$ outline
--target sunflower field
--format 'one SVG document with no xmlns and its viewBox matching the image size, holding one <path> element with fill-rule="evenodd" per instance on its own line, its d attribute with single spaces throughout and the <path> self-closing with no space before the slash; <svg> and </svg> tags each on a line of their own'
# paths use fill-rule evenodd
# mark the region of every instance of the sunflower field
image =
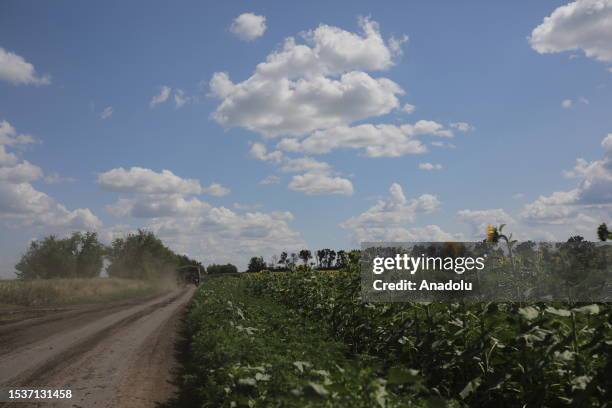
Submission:
<svg viewBox="0 0 612 408">
<path fill-rule="evenodd" d="M 461 303 L 368 303 L 362 301 L 359 269 L 354 265 L 339 271 L 260 272 L 207 280 L 202 286 L 187 317 L 187 361 L 182 378 L 181 406 L 278 407 L 326 406 L 336 407 L 611 407 L 612 379 L 612 315 L 610 303 L 581 304 Z"/>
</svg>

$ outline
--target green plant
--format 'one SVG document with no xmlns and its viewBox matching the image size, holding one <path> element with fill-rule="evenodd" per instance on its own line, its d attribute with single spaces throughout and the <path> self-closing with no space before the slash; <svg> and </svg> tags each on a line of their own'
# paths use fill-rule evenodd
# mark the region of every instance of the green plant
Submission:
<svg viewBox="0 0 612 408">
<path fill-rule="evenodd" d="M 345 270 L 334 272 L 316 272 L 257 274 L 248 277 L 250 288 L 261 296 L 268 296 L 298 312 L 307 319 L 324 322 L 329 334 L 347 345 L 349 355 L 369 355 L 381 360 L 385 369 L 383 377 L 389 380 L 399 370 L 419 372 L 423 386 L 416 393 L 419 398 L 439 398 L 462 401 L 467 406 L 497 407 L 502 406 L 569 406 L 602 407 L 610 398 L 610 381 L 605 374 L 610 367 L 612 329 L 610 304 L 575 305 L 563 304 L 473 303 L 417 303 L 375 304 L 362 302 L 359 272 L 355 264 Z M 399 384 L 389 388 L 393 393 L 416 395 L 414 390 Z"/>
<path fill-rule="evenodd" d="M 602 223 L 598 228 L 597 232 L 598 238 L 602 241 L 612 240 L 612 231 L 610 231 L 605 223 Z"/>
<path fill-rule="evenodd" d="M 103 263 L 103 259 L 106 249 L 98 240 L 97 232 L 76 233 L 67 238 L 59 238 L 53 235 L 46 237 L 39 241 L 32 241 L 27 251 L 21 258 L 15 267 L 19 279 L 38 279 L 83 277 L 90 278 L 99 276 Z"/>
<path fill-rule="evenodd" d="M 261 271 L 266 268 L 266 264 L 263 259 L 262 257 L 252 257 L 249 262 L 247 270 L 247 272 L 257 272 Z"/>
<path fill-rule="evenodd" d="M 111 278 L 58 278 L 54 279 L 12 280 L 0 280 L 0 304 L 27 306 L 41 306 L 86 303 L 98 303 L 157 294 L 174 288 L 172 281 L 163 282 L 159 281 L 146 281 Z M 11 315 L 0 316 L 0 321 L 5 318 L 10 319 Z"/>
<path fill-rule="evenodd" d="M 164 276 L 171 276 L 179 264 L 179 260 L 176 254 L 162 243 L 163 242 L 150 231 L 138 230 L 138 233 L 130 233 L 124 238 L 118 238 L 112 242 L 111 246 L 108 251 L 108 256 L 110 263 L 107 269 L 108 275 L 112 277 L 139 279 L 158 279 Z"/>
<path fill-rule="evenodd" d="M 417 392 L 421 386 L 421 378 L 417 372 L 399 370 L 389 381 L 380 377 L 380 360 L 370 357 L 349 358 L 345 344 L 330 337 L 320 321 L 304 318 L 300 313 L 268 298 L 259 296 L 247 287 L 248 280 L 245 275 L 237 277 L 229 276 L 206 280 L 197 294 L 186 319 L 188 347 L 179 395 L 172 405 L 179 407 L 341 407 L 361 408 L 424 407 L 428 401 L 421 401 L 407 394 L 399 395 L 392 390 L 400 384 Z M 278 273 L 263 272 L 249 275 L 274 276 Z"/>
</svg>

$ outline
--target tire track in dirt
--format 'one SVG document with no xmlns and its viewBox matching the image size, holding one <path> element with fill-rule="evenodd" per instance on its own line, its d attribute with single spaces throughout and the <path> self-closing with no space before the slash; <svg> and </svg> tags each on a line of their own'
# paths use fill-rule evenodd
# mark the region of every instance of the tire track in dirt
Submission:
<svg viewBox="0 0 612 408">
<path fill-rule="evenodd" d="M 171 292 L 164 296 L 110 314 L 73 329 L 54 334 L 49 337 L 15 349 L 0 357 L 0 384 L 4 389 L 8 386 L 36 388 L 72 389 L 73 394 L 72 400 L 13 405 L 20 407 L 31 406 L 76 407 L 152 407 L 170 397 L 174 390 L 171 382 L 174 365 L 174 343 L 181 314 L 191 298 L 195 289 L 192 287 Z"/>
<path fill-rule="evenodd" d="M 77 305 L 58 308 L 28 308 L 16 311 L 9 311 L 1 310 L 0 312 L 9 315 L 10 319 L 0 321 L 0 358 L 3 354 L 14 352 L 16 348 L 31 344 L 55 334 L 81 326 L 117 311 L 141 304 L 157 297 L 158 296 L 149 296 L 149 297 L 133 299 L 102 304 Z"/>
</svg>

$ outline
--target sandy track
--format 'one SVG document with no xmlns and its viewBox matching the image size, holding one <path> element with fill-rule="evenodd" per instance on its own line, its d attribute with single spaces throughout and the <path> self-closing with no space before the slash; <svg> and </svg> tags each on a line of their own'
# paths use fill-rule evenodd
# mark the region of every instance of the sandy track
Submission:
<svg viewBox="0 0 612 408">
<path fill-rule="evenodd" d="M 5 353 L 13 352 L 16 348 L 25 346 L 47 338 L 52 335 L 79 327 L 117 311 L 141 304 L 154 298 L 150 297 L 99 304 L 76 305 L 53 308 L 28 307 L 15 311 L 0 309 L 0 313 L 3 318 L 0 322 L 0 359 Z"/>
<path fill-rule="evenodd" d="M 69 314 L 62 320 L 52 316 L 39 321 L 14 323 L 13 331 L 6 327 L 0 328 L 0 337 L 3 341 L 3 346 L 0 350 L 0 388 L 16 387 L 70 389 L 74 392 L 71 400 L 26 405 L 22 403 L 14 406 L 95 407 L 152 407 L 172 396 L 173 388 L 170 382 L 174 365 L 174 343 L 181 314 L 194 292 L 194 287 L 189 287 L 137 304 L 115 305 L 105 312 L 98 308 Z M 24 341 L 26 332 L 32 334 L 31 341 Z"/>
</svg>

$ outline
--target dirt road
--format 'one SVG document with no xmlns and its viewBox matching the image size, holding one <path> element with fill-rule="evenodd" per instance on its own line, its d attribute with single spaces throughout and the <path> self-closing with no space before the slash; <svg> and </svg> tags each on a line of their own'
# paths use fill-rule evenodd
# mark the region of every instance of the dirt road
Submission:
<svg viewBox="0 0 612 408">
<path fill-rule="evenodd" d="M 68 400 L 29 404 L 12 404 L 19 407 L 33 406 L 72 407 L 153 407 L 171 397 L 174 390 L 171 381 L 175 366 L 174 345 L 181 316 L 195 289 L 190 286 L 159 297 L 138 302 L 122 302 L 99 306 L 85 306 L 66 309 L 52 310 L 37 317 L 14 321 L 0 326 L 0 389 L 23 388 L 70 389 L 73 395 L 72 399 Z"/>
</svg>

